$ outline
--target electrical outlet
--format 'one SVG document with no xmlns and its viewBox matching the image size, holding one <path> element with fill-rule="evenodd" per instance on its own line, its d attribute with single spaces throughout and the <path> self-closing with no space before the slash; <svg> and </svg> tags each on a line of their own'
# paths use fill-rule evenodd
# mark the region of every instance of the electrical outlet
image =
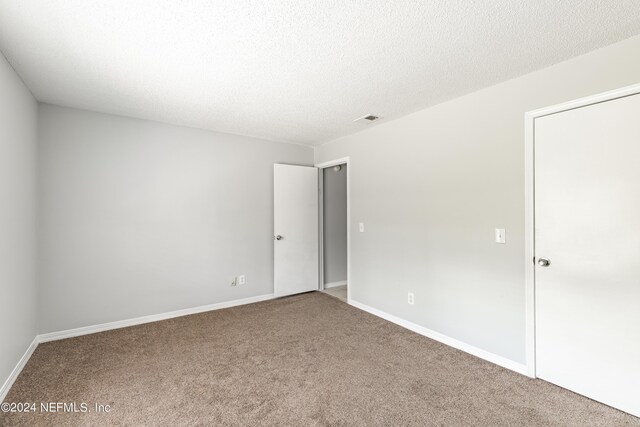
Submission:
<svg viewBox="0 0 640 427">
<path fill-rule="evenodd" d="M 413 305 L 414 303 L 414 293 L 410 292 L 408 294 L 408 304 Z"/>
<path fill-rule="evenodd" d="M 238 278 L 236 277 L 234 277 L 231 283 L 231 285 L 232 287 L 237 286 Z"/>
<path fill-rule="evenodd" d="M 246 281 L 245 279 L 245 275 L 242 275 L 238 276 L 238 284 L 240 285 L 244 285 Z"/>
</svg>

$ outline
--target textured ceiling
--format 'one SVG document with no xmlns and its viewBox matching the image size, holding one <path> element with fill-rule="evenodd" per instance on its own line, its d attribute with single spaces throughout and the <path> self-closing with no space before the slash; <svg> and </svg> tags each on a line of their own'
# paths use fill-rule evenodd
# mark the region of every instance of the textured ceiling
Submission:
<svg viewBox="0 0 640 427">
<path fill-rule="evenodd" d="M 523 74 L 640 33 L 640 0 L 494 0 L 490 1 L 452 0 L 350 0 L 307 1 L 303 0 L 108 0 L 0 0 L 0 48 L 39 100 L 43 102 L 258 137 L 314 145 L 376 125 L 352 121 L 371 112 L 384 118 L 378 124 L 468 92 Z"/>
</svg>

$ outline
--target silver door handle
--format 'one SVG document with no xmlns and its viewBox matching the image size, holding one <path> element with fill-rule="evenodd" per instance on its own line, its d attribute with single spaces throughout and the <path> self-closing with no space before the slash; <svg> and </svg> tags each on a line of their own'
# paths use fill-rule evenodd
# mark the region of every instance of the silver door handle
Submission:
<svg viewBox="0 0 640 427">
<path fill-rule="evenodd" d="M 281 240 L 284 238 L 280 235 L 276 235 L 275 237 L 274 235 L 274 240 Z"/>
<path fill-rule="evenodd" d="M 548 267 L 550 264 L 550 260 L 545 258 L 539 258 L 537 262 L 539 266 L 544 267 Z"/>
</svg>

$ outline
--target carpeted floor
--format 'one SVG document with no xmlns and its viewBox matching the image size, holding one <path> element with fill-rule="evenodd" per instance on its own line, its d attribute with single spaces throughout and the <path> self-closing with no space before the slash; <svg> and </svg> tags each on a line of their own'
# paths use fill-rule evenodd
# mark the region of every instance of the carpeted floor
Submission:
<svg viewBox="0 0 640 427">
<path fill-rule="evenodd" d="M 283 425 L 486 426 L 640 426 L 639 419 L 540 380 L 533 380 L 416 334 L 352 307 L 330 296 L 316 292 L 297 296 L 42 344 L 37 349 L 4 402 L 85 402 L 92 411 L 95 404 L 110 405 L 110 413 L 0 414 L 0 425 L 105 425 L 128 426 L 158 425 L 177 426 L 216 425 Z"/>
</svg>

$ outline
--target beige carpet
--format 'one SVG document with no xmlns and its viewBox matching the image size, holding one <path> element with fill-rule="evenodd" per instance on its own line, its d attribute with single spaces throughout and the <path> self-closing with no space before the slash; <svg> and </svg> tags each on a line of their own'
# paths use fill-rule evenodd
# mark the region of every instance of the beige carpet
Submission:
<svg viewBox="0 0 640 427">
<path fill-rule="evenodd" d="M 6 402 L 69 402 L 110 405 L 110 413 L 0 414 L 0 425 L 105 425 L 128 426 L 158 425 L 175 426 L 217 425 L 287 425 L 482 426 L 640 426 L 639 419 L 542 381 L 530 379 L 418 335 L 347 305 L 332 297 L 317 292 L 43 344 L 39 346 L 8 395 Z"/>
</svg>

